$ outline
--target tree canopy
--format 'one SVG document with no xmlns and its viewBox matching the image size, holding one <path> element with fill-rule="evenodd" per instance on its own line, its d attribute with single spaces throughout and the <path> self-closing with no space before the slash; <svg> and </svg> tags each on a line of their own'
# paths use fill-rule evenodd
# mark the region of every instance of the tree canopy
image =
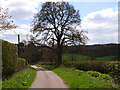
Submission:
<svg viewBox="0 0 120 90">
<path fill-rule="evenodd" d="M 8 13 L 9 9 L 8 8 L 4 9 L 1 7 L 0 8 L 0 32 L 2 30 L 6 30 L 16 28 L 16 27 L 13 20 L 10 18 L 13 16 L 9 16 Z"/>
<path fill-rule="evenodd" d="M 37 44 L 41 45 L 39 46 L 44 46 L 49 48 L 55 50 L 56 54 L 57 53 L 59 61 L 62 61 L 59 59 L 63 59 L 61 57 L 62 51 L 62 47 L 65 46 L 85 44 L 88 38 L 87 37 L 85 34 L 85 31 L 81 30 L 80 31 L 80 27 L 81 21 L 79 11 L 74 9 L 74 7 L 67 2 L 47 2 L 42 5 L 42 9 L 34 16 L 33 24 L 32 22 L 33 27 L 32 31 L 35 35 L 37 39 L 36 40 Z"/>
</svg>

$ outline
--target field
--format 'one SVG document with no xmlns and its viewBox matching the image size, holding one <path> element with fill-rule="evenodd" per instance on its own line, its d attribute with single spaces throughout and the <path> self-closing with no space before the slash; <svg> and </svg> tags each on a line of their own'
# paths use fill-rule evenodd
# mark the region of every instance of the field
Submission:
<svg viewBox="0 0 120 90">
<path fill-rule="evenodd" d="M 114 56 L 108 56 L 104 57 L 99 57 L 94 60 L 98 61 L 114 61 Z"/>
<path fill-rule="evenodd" d="M 86 56 L 84 56 L 77 54 L 63 54 L 63 56 L 62 56 L 65 61 L 75 61 L 73 60 L 78 61 L 87 61 L 91 60 L 90 57 Z"/>
<path fill-rule="evenodd" d="M 33 82 L 35 78 L 37 73 L 36 72 L 34 69 L 30 68 L 26 68 L 26 69 L 18 73 L 14 74 L 11 78 L 7 79 L 5 79 L 2 83 L 2 88 L 17 88 L 15 89 L 20 88 L 29 88 Z"/>
<path fill-rule="evenodd" d="M 84 56 L 79 54 L 63 54 L 62 58 L 63 56 L 63 60 L 68 61 L 114 61 L 114 56 L 110 56 L 102 57 L 98 57 L 93 60 L 88 56 Z"/>
</svg>

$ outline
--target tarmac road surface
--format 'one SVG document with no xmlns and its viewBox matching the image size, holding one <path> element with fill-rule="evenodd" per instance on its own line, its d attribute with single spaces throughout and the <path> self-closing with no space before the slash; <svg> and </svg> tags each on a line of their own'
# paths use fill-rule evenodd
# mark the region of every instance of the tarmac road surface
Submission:
<svg viewBox="0 0 120 90">
<path fill-rule="evenodd" d="M 67 90 L 68 87 L 64 82 L 58 75 L 53 72 L 40 67 L 36 67 L 35 65 L 32 65 L 30 66 L 37 70 L 37 74 L 35 79 L 30 88 L 66 88 Z"/>
</svg>

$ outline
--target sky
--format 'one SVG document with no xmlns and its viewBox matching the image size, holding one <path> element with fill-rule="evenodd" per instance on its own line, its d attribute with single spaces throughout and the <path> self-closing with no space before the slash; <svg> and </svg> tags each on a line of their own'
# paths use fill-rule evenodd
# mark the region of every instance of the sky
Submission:
<svg viewBox="0 0 120 90">
<path fill-rule="evenodd" d="M 87 45 L 99 44 L 114 43 L 118 43 L 118 0 L 65 0 L 67 1 L 72 5 L 73 5 L 75 9 L 80 11 L 81 25 L 81 29 L 86 31 L 88 32 L 87 35 L 89 39 L 87 42 Z M 40 10 L 43 3 L 49 0 L 0 0 L 0 6 L 4 8 L 9 8 L 9 15 L 11 15 L 13 20 L 15 21 L 15 23 L 18 27 L 15 29 L 4 31 L 0 31 L 0 39 L 3 39 L 12 43 L 17 43 L 17 35 L 20 34 L 21 41 L 27 38 L 26 34 L 32 34 L 30 31 L 31 27 L 30 25 L 33 19 L 34 14 L 38 12 L 38 10 Z M 54 0 L 56 1 L 60 1 L 61 0 Z"/>
</svg>

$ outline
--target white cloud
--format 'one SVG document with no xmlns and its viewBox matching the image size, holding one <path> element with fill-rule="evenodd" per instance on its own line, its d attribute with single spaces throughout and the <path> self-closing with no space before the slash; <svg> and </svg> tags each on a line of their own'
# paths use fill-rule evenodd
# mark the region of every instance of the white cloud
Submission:
<svg viewBox="0 0 120 90">
<path fill-rule="evenodd" d="M 30 10 L 26 10 L 21 8 L 18 8 L 18 9 L 10 11 L 9 13 L 10 17 L 11 15 L 13 19 L 18 20 L 27 20 L 33 17 L 34 13 L 34 12 Z"/>
<path fill-rule="evenodd" d="M 31 28 L 29 24 L 28 25 L 26 24 L 21 24 L 19 27 L 22 29 L 30 30 L 30 28 Z"/>
<path fill-rule="evenodd" d="M 85 17 L 84 16 L 84 21 L 86 21 L 86 20 L 90 22 L 101 23 L 106 23 L 106 22 L 110 24 L 112 23 L 110 22 L 114 23 L 118 23 L 115 21 L 119 19 L 115 16 L 118 15 L 118 11 L 113 11 L 113 9 L 111 8 L 107 8 L 109 9 L 104 9 L 100 11 L 93 12 L 89 14 Z"/>
<path fill-rule="evenodd" d="M 17 43 L 17 36 L 19 33 L 21 40 L 20 38 L 21 41 L 25 39 L 26 39 L 26 35 L 31 35 L 32 33 L 24 29 L 12 29 L 14 30 L 2 31 L 0 33 L 1 33 L 0 36 L 1 39 L 8 41 L 12 43 Z M 25 26 L 27 25 L 22 25 Z"/>
<path fill-rule="evenodd" d="M 37 13 L 37 9 L 35 8 L 38 8 L 40 3 L 42 2 L 51 1 L 56 1 L 54 2 L 59 1 L 63 1 L 61 0 L 1 0 L 1 6 L 5 8 L 9 8 L 10 12 L 9 13 L 12 17 L 13 15 L 13 19 L 18 20 L 25 20 L 23 19 L 27 20 L 33 17 L 34 14 Z M 63 0 L 66 1 L 68 0 Z"/>
<path fill-rule="evenodd" d="M 18 20 L 25 20 L 23 19 L 27 20 L 31 18 L 34 14 L 35 13 L 37 12 L 36 8 L 38 8 L 40 3 L 40 0 L 2 0 L 2 7 L 6 7 L 9 8 L 10 11 L 9 12 L 10 15 L 13 16 L 13 19 Z"/>
<path fill-rule="evenodd" d="M 118 12 L 117 10 L 115 11 L 114 12 L 112 8 L 107 8 L 109 9 L 104 9 L 100 11 L 93 12 L 89 14 L 83 18 L 82 23 L 81 25 L 83 29 L 88 31 L 88 37 L 90 40 L 89 39 L 88 44 L 103 43 L 117 43 L 118 41 Z"/>
</svg>

